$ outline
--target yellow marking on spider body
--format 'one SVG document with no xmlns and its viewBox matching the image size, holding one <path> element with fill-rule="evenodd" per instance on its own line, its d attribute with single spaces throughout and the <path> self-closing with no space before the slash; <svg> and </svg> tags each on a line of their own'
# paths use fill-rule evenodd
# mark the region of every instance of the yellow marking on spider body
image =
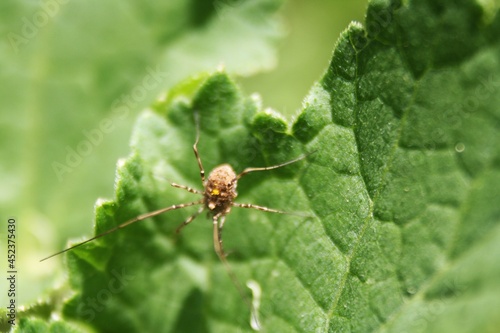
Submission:
<svg viewBox="0 0 500 333">
<path fill-rule="evenodd" d="M 213 189 L 211 193 L 211 195 L 219 195 L 220 193 L 221 192 L 217 189 Z"/>
</svg>

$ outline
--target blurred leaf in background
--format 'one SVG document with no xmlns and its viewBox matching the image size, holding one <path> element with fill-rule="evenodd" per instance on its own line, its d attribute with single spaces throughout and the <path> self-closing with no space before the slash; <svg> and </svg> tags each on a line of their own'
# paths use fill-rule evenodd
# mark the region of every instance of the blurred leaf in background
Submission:
<svg viewBox="0 0 500 333">
<path fill-rule="evenodd" d="M 249 93 L 256 91 L 261 95 L 266 106 L 271 107 L 290 117 L 301 110 L 303 100 L 312 86 L 324 72 L 331 58 L 333 47 L 338 39 L 340 32 L 344 30 L 349 23 L 353 21 L 363 22 L 368 0 L 343 1 L 339 0 L 315 0 L 303 1 L 293 0 L 285 2 L 283 10 L 283 15 L 286 21 L 287 36 L 279 44 L 279 60 L 275 69 L 271 71 L 261 72 L 249 77 L 242 78 L 239 82 L 244 90 Z"/>
</svg>

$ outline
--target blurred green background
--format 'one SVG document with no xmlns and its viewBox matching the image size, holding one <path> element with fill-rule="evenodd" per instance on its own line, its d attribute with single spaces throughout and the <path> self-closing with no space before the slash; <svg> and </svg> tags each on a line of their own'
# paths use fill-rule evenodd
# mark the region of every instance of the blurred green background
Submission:
<svg viewBox="0 0 500 333">
<path fill-rule="evenodd" d="M 367 1 L 359 0 L 352 1 L 322 0 L 313 0 L 311 1 L 287 1 L 281 11 L 284 20 L 286 35 L 278 44 L 278 60 L 277 65 L 273 70 L 238 80 L 246 93 L 258 92 L 263 98 L 264 106 L 269 106 L 288 116 L 289 119 L 300 110 L 302 101 L 315 81 L 319 80 L 328 64 L 339 35 L 352 20 L 363 22 Z"/>
<path fill-rule="evenodd" d="M 200 71 L 211 71 L 223 62 L 228 72 L 242 74 L 236 79 L 246 94 L 257 92 L 263 97 L 263 107 L 271 107 L 287 115 L 289 119 L 301 108 L 301 102 L 314 82 L 323 75 L 340 32 L 353 20 L 363 21 L 366 1 L 287 1 L 280 9 L 278 1 L 255 1 L 253 5 L 243 6 L 229 2 L 189 1 L 109 1 L 102 3 L 95 1 L 78 2 L 46 1 L 43 16 L 38 2 L 7 0 L 0 3 L 0 31 L 3 37 L 0 43 L 0 130 L 1 159 L 0 170 L 2 227 L 10 216 L 17 217 L 18 239 L 18 302 L 23 305 L 34 301 L 47 290 L 64 281 L 62 257 L 39 263 L 40 259 L 65 247 L 68 239 L 87 237 L 92 234 L 93 206 L 98 197 L 113 198 L 114 169 L 118 159 L 127 155 L 130 135 L 136 115 L 160 94 L 183 79 Z M 129 104 L 122 97 L 130 97 L 135 88 L 144 84 L 145 78 L 152 87 Z M 117 106 L 127 105 L 126 114 L 116 115 Z M 0 244 L 4 245 L 6 227 L 0 230 Z M 79 158 L 71 152 L 79 150 L 89 152 Z M 261 21 L 253 19 L 259 10 Z M 90 146 L 83 144 L 89 141 L 96 141 Z M 234 11 L 224 12 L 224 6 Z M 74 166 L 68 167 L 68 157 Z M 2 280 L 0 290 L 5 290 Z"/>
</svg>

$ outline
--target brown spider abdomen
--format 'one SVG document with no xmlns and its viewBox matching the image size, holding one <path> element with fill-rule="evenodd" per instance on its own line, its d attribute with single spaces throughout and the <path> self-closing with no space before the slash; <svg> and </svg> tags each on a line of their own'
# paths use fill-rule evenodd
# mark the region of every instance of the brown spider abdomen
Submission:
<svg viewBox="0 0 500 333">
<path fill-rule="evenodd" d="M 224 215 L 230 212 L 232 204 L 237 195 L 236 188 L 237 183 L 235 172 L 229 164 L 223 164 L 212 170 L 205 184 L 205 190 L 204 194 L 205 200 L 205 204 L 209 211 L 214 215 L 219 214 Z"/>
</svg>

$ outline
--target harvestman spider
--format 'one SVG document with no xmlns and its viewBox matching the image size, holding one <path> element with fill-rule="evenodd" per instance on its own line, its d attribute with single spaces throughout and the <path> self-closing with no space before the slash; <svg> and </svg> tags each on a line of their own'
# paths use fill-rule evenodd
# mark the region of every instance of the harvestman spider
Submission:
<svg viewBox="0 0 500 333">
<path fill-rule="evenodd" d="M 169 211 L 197 205 L 202 205 L 195 213 L 190 216 L 176 229 L 176 233 L 178 233 L 206 209 L 212 217 L 213 225 L 213 238 L 215 251 L 219 258 L 223 263 L 228 273 L 245 301 L 253 312 L 252 308 L 238 280 L 230 267 L 223 248 L 222 233 L 226 215 L 230 213 L 232 207 L 247 208 L 255 209 L 267 212 L 305 216 L 306 215 L 282 211 L 252 204 L 245 204 L 233 202 L 237 195 L 236 189 L 238 180 L 249 173 L 257 171 L 265 171 L 279 168 L 299 161 L 307 157 L 310 153 L 301 156 L 292 160 L 277 165 L 265 167 L 251 167 L 245 169 L 237 175 L 229 164 L 222 164 L 213 169 L 209 175 L 207 181 L 205 178 L 205 171 L 198 150 L 198 145 L 200 134 L 198 113 L 195 113 L 196 133 L 196 138 L 193 148 L 194 152 L 200 171 L 200 176 L 203 184 L 204 190 L 202 191 L 174 183 L 170 184 L 174 187 L 182 189 L 192 193 L 202 195 L 202 199 L 188 203 L 169 206 L 155 211 L 142 214 L 115 227 L 91 238 L 40 260 L 43 261 L 68 251 L 104 236 L 126 227 L 134 223 Z"/>
</svg>

